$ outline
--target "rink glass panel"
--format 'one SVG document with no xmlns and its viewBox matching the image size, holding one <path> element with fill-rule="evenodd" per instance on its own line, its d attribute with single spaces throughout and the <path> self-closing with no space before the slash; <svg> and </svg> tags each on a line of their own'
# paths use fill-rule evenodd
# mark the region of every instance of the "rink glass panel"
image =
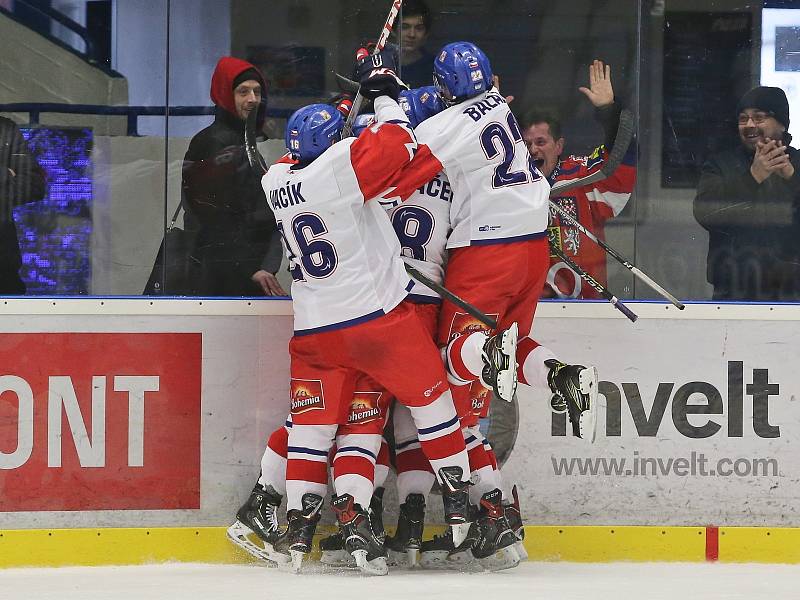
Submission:
<svg viewBox="0 0 800 600">
<path fill-rule="evenodd" d="M 708 234 L 694 219 L 692 208 L 700 167 L 708 155 L 737 143 L 735 100 L 754 84 L 780 85 L 794 94 L 800 70 L 793 58 L 799 11 L 786 3 L 749 3 L 733 0 L 553 3 L 534 0 L 508 2 L 428 0 L 432 19 L 424 49 L 432 57 L 445 42 L 463 39 L 474 41 L 489 54 L 504 95 L 513 95 L 512 109 L 521 117 L 533 106 L 554 112 L 561 118 L 566 154 L 588 155 L 603 137 L 590 103 L 577 88 L 587 84 L 587 65 L 597 57 L 610 64 L 616 99 L 636 113 L 638 133 L 638 176 L 634 194 L 619 215 L 605 223 L 607 242 L 681 299 L 700 300 L 712 297 L 705 271 Z M 324 9 L 309 1 L 291 0 L 147 0 L 135 3 L 113 2 L 104 22 L 88 2 L 52 2 L 53 6 L 87 29 L 94 51 L 90 58 L 84 40 L 74 32 L 8 4 L 0 17 L 8 44 L 8 83 L 0 94 L 1 103 L 55 103 L 112 106 L 210 107 L 209 84 L 218 57 L 229 54 L 256 63 L 269 79 L 268 106 L 272 111 L 263 128 L 268 141 L 260 146 L 268 160 L 281 155 L 286 113 L 303 105 L 328 99 L 339 92 L 334 73 L 351 74 L 354 48 L 378 36 L 391 2 L 327 2 Z M 213 121 L 212 115 L 138 117 L 133 136 L 126 117 L 41 112 L 32 124 L 30 111 L 3 112 L 25 127 L 33 149 L 48 173 L 51 184 L 47 199 L 15 210 L 24 263 L 22 272 L 31 294 L 140 296 L 145 289 L 167 229 L 180 202 L 183 159 L 191 137 Z M 607 287 L 622 299 L 655 299 L 659 296 L 609 257 Z M 167 264 L 180 259 L 181 246 L 167 243 L 162 257 Z M 285 288 L 291 283 L 283 263 L 279 277 Z M 169 289 L 167 269 L 160 289 Z M 183 215 L 179 213 L 176 226 L 184 228 Z"/>
</svg>

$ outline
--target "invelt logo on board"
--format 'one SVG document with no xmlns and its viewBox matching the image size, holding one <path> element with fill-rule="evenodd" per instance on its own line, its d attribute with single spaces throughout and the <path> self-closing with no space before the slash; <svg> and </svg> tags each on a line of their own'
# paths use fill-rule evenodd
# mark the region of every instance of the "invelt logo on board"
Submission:
<svg viewBox="0 0 800 600">
<path fill-rule="evenodd" d="M 309 380 L 292 378 L 290 383 L 291 403 L 291 414 L 301 414 L 313 410 L 324 410 L 325 406 L 322 384 L 320 380 Z"/>
<path fill-rule="evenodd" d="M 606 406 L 605 435 L 611 437 L 622 436 L 622 418 L 623 404 L 628 409 L 639 437 L 656 437 L 670 405 L 670 418 L 676 430 L 685 437 L 695 439 L 709 438 L 718 434 L 732 438 L 743 437 L 746 423 L 759 438 L 780 438 L 780 427 L 769 422 L 769 401 L 780 395 L 780 383 L 770 382 L 768 368 L 753 368 L 749 381 L 745 381 L 743 361 L 728 361 L 726 395 L 712 383 L 703 381 L 692 381 L 678 385 L 673 382 L 659 382 L 651 403 L 643 399 L 639 384 L 633 381 L 618 384 L 602 380 L 599 385 L 600 395 L 604 396 Z M 566 436 L 566 414 L 552 413 L 551 436 Z M 752 419 L 745 419 L 745 404 L 752 404 Z M 598 424 L 598 434 L 602 434 L 602 419 Z"/>
</svg>

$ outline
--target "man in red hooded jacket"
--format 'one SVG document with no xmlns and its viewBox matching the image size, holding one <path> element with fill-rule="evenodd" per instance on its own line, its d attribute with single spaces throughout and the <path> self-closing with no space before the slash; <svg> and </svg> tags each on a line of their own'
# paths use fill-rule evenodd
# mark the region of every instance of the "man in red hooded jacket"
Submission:
<svg viewBox="0 0 800 600">
<path fill-rule="evenodd" d="M 184 160 L 182 188 L 187 230 L 198 232 L 191 254 L 191 289 L 186 292 L 193 295 L 224 296 L 287 295 L 275 276 L 281 264 L 281 247 L 274 216 L 267 204 L 259 177 L 250 168 L 244 148 L 244 126 L 250 111 L 257 110 L 257 130 L 261 130 L 265 115 L 266 81 L 257 68 L 249 62 L 232 57 L 221 57 L 212 76 L 210 96 L 216 107 L 215 121 L 192 138 Z"/>
</svg>

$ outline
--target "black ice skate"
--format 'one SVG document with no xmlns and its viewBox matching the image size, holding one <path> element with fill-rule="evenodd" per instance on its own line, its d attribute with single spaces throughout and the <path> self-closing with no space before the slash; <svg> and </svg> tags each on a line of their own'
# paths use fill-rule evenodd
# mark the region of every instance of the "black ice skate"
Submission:
<svg viewBox="0 0 800 600">
<path fill-rule="evenodd" d="M 323 501 L 322 497 L 316 494 L 307 493 L 302 496 L 302 510 L 296 509 L 288 511 L 287 516 L 288 524 L 286 530 L 281 533 L 273 544 L 268 543 L 264 544 L 270 551 L 270 557 L 277 562 L 279 567 L 288 567 L 291 571 L 296 573 L 300 571 L 303 559 L 311 550 L 314 534 L 320 518 L 320 513 Z"/>
<path fill-rule="evenodd" d="M 524 546 L 524 539 L 525 535 L 517 489 L 516 484 L 512 489 L 513 503 L 504 503 L 504 512 L 510 528 L 517 538 L 517 542 L 514 547 L 521 561 L 528 561 L 528 553 Z"/>
<path fill-rule="evenodd" d="M 320 540 L 321 557 L 320 562 L 326 565 L 334 567 L 356 567 L 355 558 L 346 550 L 344 539 L 341 532 L 337 532 Z M 384 488 L 376 488 L 371 499 L 369 511 L 370 513 L 370 522 L 376 537 L 380 540 L 385 537 L 382 518 L 383 509 L 382 500 Z"/>
<path fill-rule="evenodd" d="M 348 494 L 334 496 L 331 505 L 337 518 L 347 551 L 354 557 L 356 564 L 362 573 L 374 575 L 384 575 L 388 574 L 386 555 L 382 540 L 375 535 L 369 513 L 358 504 L 354 503 L 353 497 Z"/>
<path fill-rule="evenodd" d="M 385 489 L 381 487 L 379 488 L 375 488 L 371 499 L 368 511 L 370 516 L 370 521 L 374 534 L 379 541 L 383 544 L 385 543 L 386 535 L 383 522 L 383 496 Z"/>
<path fill-rule="evenodd" d="M 275 491 L 270 485 L 265 488 L 257 483 L 245 504 L 237 511 L 236 520 L 227 530 L 227 535 L 230 540 L 258 559 L 274 565 L 270 558 L 267 548 L 261 543 L 266 542 L 273 543 L 277 538 L 279 533 L 277 515 L 277 510 L 282 501 L 282 496 Z"/>
<path fill-rule="evenodd" d="M 475 558 L 481 560 L 484 567 L 493 570 L 512 568 L 519 564 L 520 559 L 514 548 L 517 538 L 511 529 L 505 516 L 505 512 L 501 503 L 502 493 L 498 488 L 484 494 L 481 499 L 478 518 L 476 522 L 479 530 L 479 537 L 472 547 L 472 553 Z"/>
<path fill-rule="evenodd" d="M 472 545 L 479 539 L 479 531 L 476 523 L 472 521 L 469 525 L 466 536 L 458 546 L 453 543 L 452 529 L 448 528 L 443 534 L 434 535 L 433 539 L 423 541 L 420 548 L 419 565 L 427 569 L 448 569 L 471 570 L 475 568 L 480 569 L 471 552 Z"/>
<path fill-rule="evenodd" d="M 356 567 L 355 558 L 346 550 L 344 539 L 340 531 L 321 539 L 319 543 L 321 554 L 320 563 L 334 567 Z"/>
<path fill-rule="evenodd" d="M 484 364 L 480 379 L 484 386 L 492 389 L 497 396 L 507 402 L 511 402 L 517 386 L 517 372 L 516 353 L 518 337 L 518 325 L 514 323 L 507 329 L 499 332 L 495 335 L 488 338 L 484 344 L 482 352 L 482 357 Z"/>
<path fill-rule="evenodd" d="M 396 564 L 401 564 L 413 567 L 418 563 L 423 534 L 425 511 L 425 497 L 421 494 L 414 493 L 408 495 L 404 503 L 400 505 L 400 509 L 396 531 L 394 536 L 386 536 L 385 545 L 389 552 L 391 561 Z"/>
<path fill-rule="evenodd" d="M 461 467 L 451 466 L 439 468 L 439 478 L 442 494 L 445 522 L 451 528 L 454 546 L 460 546 L 467 536 L 470 525 L 469 503 L 468 490 L 470 481 L 462 481 L 463 471 Z"/>
<path fill-rule="evenodd" d="M 566 406 L 575 436 L 594 442 L 596 434 L 597 413 L 598 377 L 596 368 L 579 365 L 568 365 L 554 359 L 544 361 L 549 370 L 547 378 L 550 389 L 555 395 L 559 396 Z M 554 398 L 550 403 L 555 407 L 560 405 Z"/>
</svg>

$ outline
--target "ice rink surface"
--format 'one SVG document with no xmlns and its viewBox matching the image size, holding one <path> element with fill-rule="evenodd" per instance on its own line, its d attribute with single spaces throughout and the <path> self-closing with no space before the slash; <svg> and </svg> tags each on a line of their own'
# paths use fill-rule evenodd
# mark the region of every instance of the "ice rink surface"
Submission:
<svg viewBox="0 0 800 600">
<path fill-rule="evenodd" d="M 744 600 L 800 598 L 800 565 L 648 563 L 581 564 L 569 563 L 526 563 L 515 569 L 496 573 L 462 574 L 450 571 L 394 570 L 386 577 L 364 577 L 349 571 L 325 572 L 316 562 L 302 575 L 294 575 L 256 566 L 177 564 L 155 566 L 0 569 L 0 599 L 9 600 L 224 600 L 232 599 L 255 600 L 367 600 L 463 600 L 471 597 L 492 600 L 606 600 L 703 600 L 707 599 Z"/>
</svg>

